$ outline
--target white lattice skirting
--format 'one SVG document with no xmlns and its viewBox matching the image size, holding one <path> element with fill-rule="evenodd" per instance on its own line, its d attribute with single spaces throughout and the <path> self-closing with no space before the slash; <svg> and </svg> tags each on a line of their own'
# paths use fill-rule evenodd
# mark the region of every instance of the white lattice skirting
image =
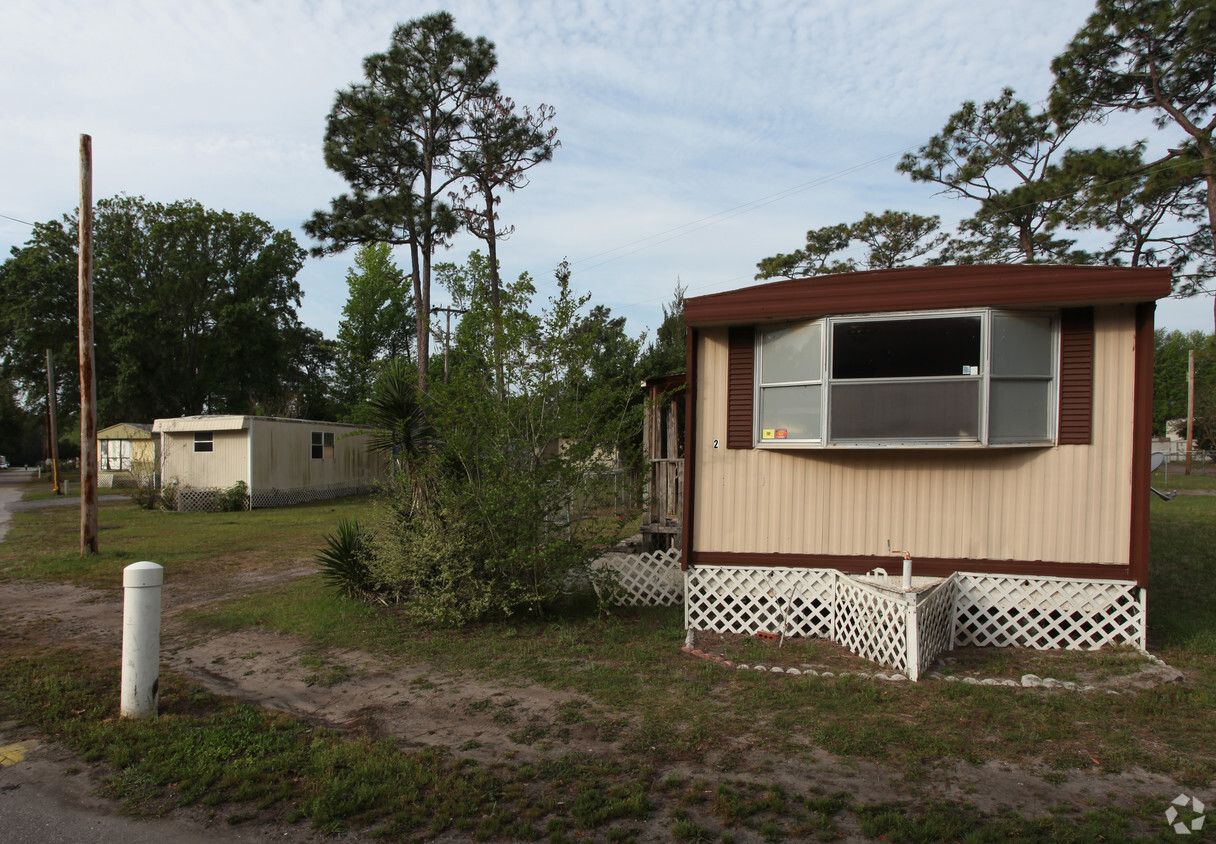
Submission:
<svg viewBox="0 0 1216 844">
<path fill-rule="evenodd" d="M 1146 648 L 1146 592 L 1130 581 L 1082 580 L 959 572 L 941 580 L 916 578 L 915 591 L 905 594 L 880 578 L 848 575 L 833 569 L 772 568 L 707 566 L 690 569 L 680 578 L 678 549 L 665 552 L 639 555 L 612 554 L 598 562 L 600 569 L 612 575 L 596 585 L 602 599 L 611 603 L 639 605 L 685 605 L 685 625 L 688 630 L 751 635 L 761 631 L 831 639 L 854 653 L 919 680 L 941 653 L 955 646 L 1024 647 L 1038 649 L 1096 649 L 1114 644 Z"/>
<path fill-rule="evenodd" d="M 265 508 L 289 506 L 306 502 L 366 493 L 371 490 L 373 481 L 358 481 L 353 483 L 327 485 L 281 490 L 277 489 L 255 490 L 248 498 L 247 506 L 254 508 Z M 197 488 L 183 486 L 165 490 L 166 500 L 174 499 L 176 503 L 174 509 L 181 511 L 215 511 L 219 509 L 219 500 L 224 490 L 213 488 Z"/>
<path fill-rule="evenodd" d="M 685 579 L 680 567 L 680 553 L 678 549 L 636 555 L 620 553 L 609 553 L 592 564 L 592 583 L 600 599 L 608 604 L 634 606 L 671 606 L 681 604 L 684 599 Z"/>
</svg>

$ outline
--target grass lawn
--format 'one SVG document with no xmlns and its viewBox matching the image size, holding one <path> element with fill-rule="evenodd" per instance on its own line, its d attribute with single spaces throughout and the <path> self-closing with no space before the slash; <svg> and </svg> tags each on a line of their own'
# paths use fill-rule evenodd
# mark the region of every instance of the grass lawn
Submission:
<svg viewBox="0 0 1216 844">
<path fill-rule="evenodd" d="M 78 553 L 79 510 L 71 507 L 28 511 L 17 514 L 5 541 L 0 544 L 0 577 L 58 581 L 103 588 L 121 588 L 122 569 L 134 561 L 148 560 L 166 567 L 166 578 L 230 573 L 311 561 L 327 534 L 333 531 L 341 517 L 356 517 L 367 509 L 367 496 L 358 496 L 285 508 L 221 513 L 176 512 L 140 509 L 130 500 L 102 502 L 99 509 L 99 554 L 83 558 Z"/>
<path fill-rule="evenodd" d="M 52 479 L 52 472 L 48 469 L 44 469 L 39 477 L 38 473 L 32 474 L 30 482 L 22 496 L 22 501 L 32 501 L 49 499 L 59 497 L 79 498 L 80 482 L 80 475 L 79 470 L 60 469 L 59 477 L 61 490 L 66 481 L 67 490 L 65 494 L 56 495 Z M 98 491 L 104 494 L 107 490 Z"/>
<path fill-rule="evenodd" d="M 162 718 L 144 726 L 113 721 L 116 660 L 98 662 L 73 651 L 49 653 L 18 640 L 0 654 L 0 712 L 25 719 L 113 767 L 112 793 L 149 813 L 184 802 L 267 806 L 327 830 L 370 824 L 391 838 L 456 832 L 480 838 L 511 837 L 571 841 L 578 831 L 597 830 L 600 840 L 634 840 L 643 821 L 660 819 L 673 840 L 694 841 L 833 839 L 846 819 L 865 834 L 894 841 L 1119 840 L 1138 835 L 1174 841 L 1157 804 L 1132 801 L 1035 820 L 983 813 L 961 802 L 862 806 L 845 795 L 778 790 L 744 777 L 743 746 L 784 758 L 800 758 L 819 748 L 850 760 L 880 763 L 908 781 L 929 781 L 941 766 L 956 763 L 1016 763 L 1051 784 L 1078 770 L 1167 773 L 1183 787 L 1207 793 L 1216 775 L 1216 557 L 1216 496 L 1153 501 L 1149 610 L 1150 650 L 1186 673 L 1185 682 L 1120 696 L 1001 688 L 938 682 L 892 684 L 847 677 L 825 679 L 736 672 L 679 653 L 684 636 L 680 609 L 618 610 L 602 617 L 588 599 L 551 618 L 510 620 L 454 631 L 420 629 L 399 610 L 365 605 L 335 596 L 314 576 L 197 610 L 192 621 L 205 631 L 258 627 L 297 636 L 316 647 L 354 648 L 511 683 L 535 684 L 586 696 L 587 706 L 559 709 L 553 723 L 533 725 L 538 743 L 570 721 L 588 722 L 621 750 L 610 758 L 571 753 L 537 765 L 478 765 L 445 753 L 403 753 L 391 743 L 308 731 L 298 723 L 208 694 L 170 677 Z M 351 500 L 227 515 L 146 512 L 126 503 L 102 506 L 102 555 L 84 562 L 75 554 L 75 513 L 52 510 L 19 514 L 8 540 L 0 544 L 0 578 L 48 579 L 114 589 L 128 562 L 148 558 L 166 566 L 166 578 L 283 565 L 310 559 L 340 518 L 358 515 L 369 503 Z M 656 764 L 694 766 L 710 752 L 718 761 L 712 785 L 695 776 L 659 775 Z M 240 759 L 248 768 L 247 787 L 230 776 L 233 766 L 206 768 L 181 747 L 195 747 L 204 759 Z M 40 709 L 33 688 L 63 697 Z M 993 650 L 993 676 L 1008 656 Z"/>
<path fill-rule="evenodd" d="M 1209 468 L 1202 472 L 1196 470 L 1190 475 L 1185 474 L 1181 465 L 1171 466 L 1168 475 L 1160 471 L 1152 473 L 1150 483 L 1153 487 L 1159 490 L 1216 490 L 1216 473 Z"/>
</svg>

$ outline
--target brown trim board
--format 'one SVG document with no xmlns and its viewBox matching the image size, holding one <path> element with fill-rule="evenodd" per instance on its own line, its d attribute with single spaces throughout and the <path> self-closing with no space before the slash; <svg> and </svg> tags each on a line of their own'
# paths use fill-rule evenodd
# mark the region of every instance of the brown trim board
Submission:
<svg viewBox="0 0 1216 844">
<path fill-rule="evenodd" d="M 960 558 L 914 558 L 912 562 L 913 576 L 943 577 L 958 571 L 998 574 L 1094 579 L 1129 580 L 1134 576 L 1128 565 L 1039 561 L 972 559 Z M 901 570 L 902 560 L 897 556 L 879 556 L 735 552 L 685 551 L 685 565 L 702 566 L 779 567 L 802 568 L 829 568 L 851 573 L 864 573 L 879 567 L 895 573 Z"/>
<path fill-rule="evenodd" d="M 838 314 L 964 307 L 989 307 L 1037 305 L 1057 307 L 1109 303 L 1150 301 L 1169 295 L 1173 278 L 1168 268 L 1031 265 L 977 265 L 899 268 L 772 282 L 731 291 L 690 298 L 685 301 L 686 325 L 740 324 Z"/>
<path fill-rule="evenodd" d="M 1150 302 L 1137 305 L 1134 346 L 1134 370 L 1130 534 L 1129 558 L 1132 575 L 1140 586 L 1147 586 L 1150 548 L 1149 499 L 1154 365 L 1154 321 L 1155 303 Z"/>
<path fill-rule="evenodd" d="M 697 461 L 697 411 L 699 360 L 698 350 L 699 332 L 691 327 L 686 327 L 686 336 L 685 447 L 683 510 L 681 516 L 681 570 L 688 570 L 688 555 L 692 547 L 694 502 L 696 487 L 695 481 Z"/>
</svg>

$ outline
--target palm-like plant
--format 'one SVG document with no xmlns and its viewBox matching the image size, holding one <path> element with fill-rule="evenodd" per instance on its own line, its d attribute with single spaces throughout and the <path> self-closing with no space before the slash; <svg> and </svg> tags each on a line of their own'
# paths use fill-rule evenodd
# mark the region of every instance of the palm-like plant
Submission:
<svg viewBox="0 0 1216 844">
<path fill-rule="evenodd" d="M 413 489 L 415 508 L 426 503 L 426 498 L 419 470 L 419 466 L 424 457 L 436 451 L 441 443 L 425 412 L 419 392 L 405 363 L 398 359 L 389 362 L 375 383 L 369 405 L 369 421 L 373 429 L 368 441 L 368 450 L 388 454 L 394 473 L 401 471 Z"/>
</svg>

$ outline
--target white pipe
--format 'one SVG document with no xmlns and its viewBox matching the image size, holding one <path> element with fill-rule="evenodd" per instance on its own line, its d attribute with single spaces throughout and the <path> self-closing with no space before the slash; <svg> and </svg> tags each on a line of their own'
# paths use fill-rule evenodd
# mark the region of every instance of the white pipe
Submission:
<svg viewBox="0 0 1216 844">
<path fill-rule="evenodd" d="M 910 591 L 912 588 L 912 562 L 910 556 L 905 555 L 903 559 L 902 578 L 902 587 L 904 591 Z"/>
<path fill-rule="evenodd" d="M 140 718 L 156 714 L 158 705 L 161 597 L 163 580 L 163 567 L 152 562 L 142 561 L 125 567 L 123 576 L 124 594 L 123 647 L 121 682 L 120 713 L 123 717 Z"/>
</svg>

